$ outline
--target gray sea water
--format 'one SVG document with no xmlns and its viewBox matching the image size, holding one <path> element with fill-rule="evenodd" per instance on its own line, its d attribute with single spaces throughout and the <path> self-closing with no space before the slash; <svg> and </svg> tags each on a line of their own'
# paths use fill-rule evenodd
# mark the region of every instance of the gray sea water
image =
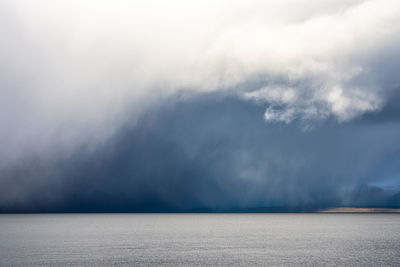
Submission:
<svg viewBox="0 0 400 267">
<path fill-rule="evenodd" d="M 35 215 L 0 215 L 0 266 L 167 266 L 220 265 L 243 266 L 262 265 L 275 266 L 400 266 L 400 215 L 396 214 L 54 214 L 50 215 L 39 214 Z"/>
</svg>

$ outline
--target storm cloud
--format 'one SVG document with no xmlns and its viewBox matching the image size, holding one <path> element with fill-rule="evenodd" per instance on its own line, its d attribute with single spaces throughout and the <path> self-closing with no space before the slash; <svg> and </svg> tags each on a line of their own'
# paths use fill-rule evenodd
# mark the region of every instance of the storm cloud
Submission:
<svg viewBox="0 0 400 267">
<path fill-rule="evenodd" d="M 0 6 L 0 177 L 0 211 L 181 211 L 205 208 L 214 209 L 244 209 L 252 207 L 311 206 L 400 206 L 400 175 L 399 111 L 400 2 L 393 0 L 285 1 L 135 1 L 38 1 L 1 1 Z"/>
</svg>

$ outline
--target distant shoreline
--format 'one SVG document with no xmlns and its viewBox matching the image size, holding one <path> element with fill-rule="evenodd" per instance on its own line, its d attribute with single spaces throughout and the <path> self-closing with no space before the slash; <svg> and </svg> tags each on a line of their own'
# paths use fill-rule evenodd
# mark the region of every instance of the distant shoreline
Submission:
<svg viewBox="0 0 400 267">
<path fill-rule="evenodd" d="M 3 214 L 198 214 L 207 213 L 211 214 L 226 213 L 233 213 L 237 214 L 244 213 L 263 213 L 267 214 L 280 213 L 348 213 L 400 213 L 400 208 L 398 207 L 387 208 L 347 207 L 261 207 L 257 208 L 229 209 L 213 209 L 203 208 L 180 211 L 182 210 L 114 210 L 95 211 L 87 210 L 69 210 L 61 211 L 63 210 L 37 211 L 0 211 L 0 215 Z"/>
<path fill-rule="evenodd" d="M 339 208 L 331 208 L 323 210 L 321 210 L 318 212 L 325 213 L 400 213 L 400 209 L 382 208 L 359 208 L 345 207 L 341 207 Z"/>
</svg>

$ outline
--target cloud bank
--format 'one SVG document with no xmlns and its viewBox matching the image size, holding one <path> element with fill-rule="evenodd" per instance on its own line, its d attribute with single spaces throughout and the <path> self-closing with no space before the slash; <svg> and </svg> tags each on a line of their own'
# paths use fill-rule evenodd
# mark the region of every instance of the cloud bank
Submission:
<svg viewBox="0 0 400 267">
<path fill-rule="evenodd" d="M 20 202 L 16 200 L 33 198 L 43 187 L 51 191 L 63 187 L 72 188 L 61 192 L 61 197 L 77 194 L 78 184 L 70 185 L 72 181 L 95 184 L 108 172 L 108 179 L 123 179 L 112 168 L 84 175 L 83 161 L 97 161 L 103 150 L 123 135 L 130 133 L 133 140 L 124 139 L 126 144 L 140 140 L 146 144 L 138 148 L 134 145 L 124 161 L 123 145 L 116 146 L 114 154 L 123 162 L 136 166 L 140 160 L 133 151 L 149 151 L 149 162 L 158 161 L 164 175 L 149 174 L 145 171 L 123 175 L 136 190 L 124 192 L 130 198 L 145 199 L 139 196 L 146 182 L 137 182 L 147 177 L 152 185 L 185 176 L 206 177 L 192 182 L 204 184 L 204 191 L 193 192 L 200 200 L 188 206 L 226 205 L 217 201 L 205 202 L 204 197 L 213 198 L 220 176 L 234 177 L 230 186 L 248 188 L 253 178 L 261 181 L 256 187 L 264 188 L 249 202 L 234 195 L 235 190 L 228 190 L 226 203 L 269 204 L 309 204 L 313 201 L 322 201 L 309 190 L 302 190 L 304 197 L 294 193 L 291 202 L 260 195 L 292 194 L 283 184 L 287 181 L 291 186 L 300 181 L 285 173 L 269 171 L 275 160 L 278 171 L 285 166 L 293 170 L 304 160 L 299 156 L 292 160 L 291 153 L 270 152 L 269 134 L 260 135 L 252 141 L 246 140 L 241 147 L 230 147 L 215 159 L 215 165 L 200 161 L 196 166 L 202 173 L 181 173 L 191 161 L 187 151 L 204 149 L 211 153 L 213 138 L 229 138 L 230 132 L 239 130 L 235 123 L 225 124 L 224 120 L 257 120 L 264 114 L 263 126 L 250 124 L 242 136 L 252 136 L 254 131 L 284 127 L 292 140 L 302 137 L 304 129 L 312 129 L 310 134 L 329 142 L 327 130 L 332 123 L 345 132 L 341 138 L 355 140 L 367 130 L 366 136 L 381 130 L 390 145 L 382 144 L 373 156 L 384 162 L 389 155 L 396 155 L 397 144 L 393 135 L 397 133 L 398 113 L 396 106 L 400 84 L 398 73 L 400 50 L 400 2 L 395 0 L 259 1 L 127 1 L 13 1 L 5 0 L 0 3 L 0 137 L 1 146 L 0 159 L 1 183 L 10 191 L 1 202 L 8 207 Z M 186 124 L 169 128 L 163 120 L 152 120 L 152 113 L 170 112 L 179 118 L 177 111 L 193 113 L 189 108 L 167 109 L 183 102 L 208 108 L 202 101 L 205 95 L 212 107 L 226 98 L 220 108 L 230 110 L 218 123 L 227 127 L 222 130 L 214 119 L 222 110 L 211 108 L 215 113 L 204 110 L 184 123 L 195 124 L 197 119 L 203 120 L 204 137 L 191 139 L 184 136 L 172 143 L 162 135 L 185 128 Z M 321 164 L 326 167 L 318 172 L 300 169 L 298 176 L 302 177 L 310 171 L 308 181 L 334 187 L 327 191 L 332 198 L 325 203 L 344 203 L 338 192 L 347 186 L 348 173 L 330 174 L 330 168 L 347 168 L 338 163 L 336 157 Z M 370 184 L 368 169 L 373 160 L 364 160 L 370 163 L 360 164 L 355 185 Z M 246 170 L 226 171 L 228 165 L 239 165 L 230 153 L 252 162 Z M 180 151 L 171 159 L 157 158 L 156 153 L 167 144 Z M 143 128 L 157 140 L 140 139 L 137 134 L 143 127 L 144 117 L 157 124 Z M 319 157 L 325 157 L 330 148 L 320 143 L 322 148 L 312 152 Z M 277 146 L 285 148 L 286 139 L 276 138 Z M 338 188 L 327 180 L 343 178 Z M 368 127 L 350 126 L 368 119 Z M 311 153 L 306 147 L 300 146 L 297 153 Z M 225 103 L 233 100 L 238 107 L 247 106 L 242 110 Z M 176 207 L 163 197 L 159 202 Z M 363 153 L 358 146 L 346 150 Z M 395 171 L 390 171 L 391 179 L 396 184 Z M 371 137 L 361 142 L 380 142 Z M 261 151 L 252 148 L 253 142 L 259 144 Z M 102 163 L 114 164 L 113 157 Z M 219 129 L 218 133 L 205 131 L 214 128 Z M 163 195 L 157 190 L 150 197 Z M 76 174 L 71 174 L 72 165 L 76 167 Z M 247 112 L 252 106 L 258 112 Z M 117 190 L 112 182 L 111 190 Z M 49 200 L 57 195 L 50 194 Z"/>
<path fill-rule="evenodd" d="M 375 118 L 368 116 L 350 123 L 340 124 L 333 121 L 309 131 L 305 131 L 293 124 L 270 125 L 259 115 L 264 109 L 235 98 L 212 94 L 161 106 L 148 112 L 135 123 L 127 122 L 109 142 L 97 146 L 95 150 L 88 151 L 83 148 L 76 150 L 73 156 L 42 161 L 36 157 L 28 158 L 1 172 L 0 211 L 110 211 L 114 212 L 135 211 L 184 211 L 203 208 L 212 209 L 243 209 L 255 207 L 306 207 L 317 208 L 329 206 L 364 206 L 387 207 L 400 206 L 400 145 L 397 138 L 400 133 L 400 122 L 375 122 Z"/>
</svg>

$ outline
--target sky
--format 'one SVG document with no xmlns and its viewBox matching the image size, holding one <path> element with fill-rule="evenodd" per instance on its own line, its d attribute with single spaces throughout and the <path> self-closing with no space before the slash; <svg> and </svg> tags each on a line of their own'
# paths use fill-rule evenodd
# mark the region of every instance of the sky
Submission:
<svg viewBox="0 0 400 267">
<path fill-rule="evenodd" d="M 238 210 L 266 207 L 320 208 L 342 206 L 365 207 L 400 207 L 400 1 L 382 0 L 182 1 L 126 1 L 0 0 L 0 180 L 0 212 L 166 212 Z"/>
</svg>

